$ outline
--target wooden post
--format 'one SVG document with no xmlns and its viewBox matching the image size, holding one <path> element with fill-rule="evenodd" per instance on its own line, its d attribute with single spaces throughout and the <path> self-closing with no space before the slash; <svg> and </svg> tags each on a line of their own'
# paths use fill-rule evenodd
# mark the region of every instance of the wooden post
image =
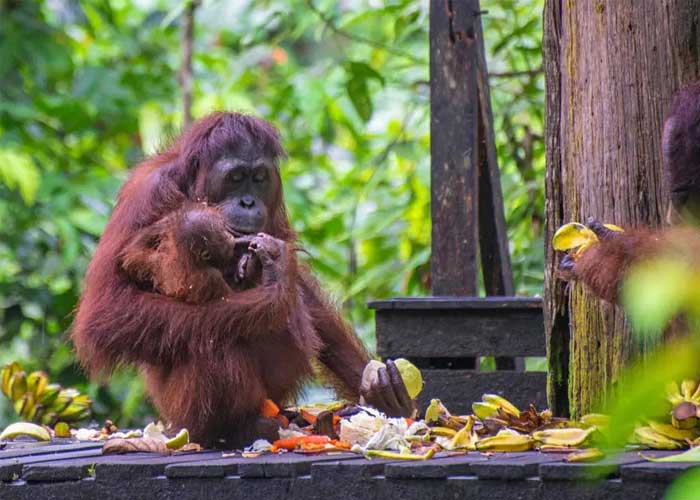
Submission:
<svg viewBox="0 0 700 500">
<path fill-rule="evenodd" d="M 502 193 L 496 147 L 485 51 L 485 44 L 481 21 L 477 20 L 476 24 L 477 56 L 478 120 L 479 185 L 478 212 L 481 265 L 485 291 L 487 296 L 513 296 L 514 292 Z M 479 12 L 479 4 L 478 0 L 475 7 Z"/>
<path fill-rule="evenodd" d="M 478 242 L 478 188 L 477 105 L 476 64 L 478 48 L 475 37 L 475 23 L 478 13 L 477 0 L 432 0 L 430 4 L 430 55 L 431 105 L 431 149 L 432 289 L 433 295 L 459 295 L 476 296 L 478 292 L 477 266 Z"/>
</svg>

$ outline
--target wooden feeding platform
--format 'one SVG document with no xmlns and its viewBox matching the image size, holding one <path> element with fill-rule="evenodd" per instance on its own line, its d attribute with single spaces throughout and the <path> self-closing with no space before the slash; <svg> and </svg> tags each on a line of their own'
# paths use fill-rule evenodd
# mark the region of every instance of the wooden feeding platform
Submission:
<svg viewBox="0 0 700 500">
<path fill-rule="evenodd" d="M 100 443 L 65 441 L 61 444 L 11 443 L 0 454 L 0 496 L 1 500 L 74 499 L 195 499 L 224 498 L 252 500 L 260 499 L 297 498 L 312 500 L 396 498 L 423 500 L 427 498 L 532 499 L 661 499 L 669 483 L 688 469 L 700 465 L 689 463 L 653 463 L 645 461 L 637 452 L 627 452 L 597 463 L 565 464 L 562 454 L 542 454 L 538 452 L 502 453 L 489 455 L 473 452 L 465 455 L 434 458 L 426 461 L 414 462 L 378 459 L 368 460 L 349 453 L 310 456 L 291 453 L 248 458 L 238 455 L 222 458 L 222 451 L 208 451 L 167 456 L 145 453 L 102 456 Z M 659 456 L 669 452 L 647 452 Z"/>
</svg>

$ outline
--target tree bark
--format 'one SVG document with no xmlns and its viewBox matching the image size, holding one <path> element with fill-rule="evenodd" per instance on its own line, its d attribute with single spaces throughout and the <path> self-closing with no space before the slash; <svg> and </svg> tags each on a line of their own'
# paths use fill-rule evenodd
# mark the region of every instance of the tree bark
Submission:
<svg viewBox="0 0 700 500">
<path fill-rule="evenodd" d="M 544 52 L 546 83 L 546 200 L 545 322 L 550 370 L 548 387 L 550 403 L 557 413 L 565 413 L 567 405 L 574 416 L 587 412 L 610 397 L 610 387 L 629 358 L 649 351 L 651 346 L 634 344 L 620 309 L 601 302 L 577 284 L 567 289 L 557 280 L 555 274 L 559 257 L 551 250 L 551 236 L 561 224 L 571 221 L 584 221 L 590 216 L 623 226 L 660 226 L 668 203 L 668 196 L 663 177 L 660 143 L 663 120 L 673 93 L 683 84 L 700 77 L 700 0 L 586 0 L 545 0 Z M 568 401 L 565 385 L 568 380 Z"/>
</svg>

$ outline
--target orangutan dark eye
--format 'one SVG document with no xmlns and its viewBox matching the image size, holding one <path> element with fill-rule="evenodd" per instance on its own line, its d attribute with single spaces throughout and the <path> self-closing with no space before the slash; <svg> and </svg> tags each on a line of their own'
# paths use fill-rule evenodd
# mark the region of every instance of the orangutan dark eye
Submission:
<svg viewBox="0 0 700 500">
<path fill-rule="evenodd" d="M 253 181 L 257 183 L 259 183 L 263 182 L 267 179 L 267 175 L 266 172 L 261 170 L 261 171 L 256 172 L 253 177 Z"/>
<path fill-rule="evenodd" d="M 229 173 L 226 178 L 228 182 L 235 183 L 239 183 L 243 180 L 244 176 L 243 172 L 240 170 L 236 170 Z"/>
</svg>

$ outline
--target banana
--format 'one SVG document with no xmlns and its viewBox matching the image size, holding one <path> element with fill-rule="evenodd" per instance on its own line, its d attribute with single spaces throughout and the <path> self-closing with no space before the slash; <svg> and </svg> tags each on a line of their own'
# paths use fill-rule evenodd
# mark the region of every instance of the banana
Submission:
<svg viewBox="0 0 700 500">
<path fill-rule="evenodd" d="M 651 420 L 647 423 L 654 431 L 668 438 L 680 441 L 696 439 L 700 434 L 698 431 L 689 429 L 679 429 L 670 424 L 662 423 Z"/>
<path fill-rule="evenodd" d="M 58 422 L 54 427 L 54 431 L 55 437 L 60 438 L 68 438 L 72 437 L 70 430 L 70 426 L 64 422 Z"/>
<path fill-rule="evenodd" d="M 486 402 L 476 402 L 472 404 L 473 413 L 481 420 L 490 417 L 497 416 L 499 407 L 494 404 Z"/>
<path fill-rule="evenodd" d="M 0 440 L 12 440 L 20 436 L 26 436 L 31 437 L 39 441 L 50 441 L 51 437 L 48 431 L 43 427 L 36 424 L 24 422 L 20 422 L 9 425 L 0 435 Z"/>
<path fill-rule="evenodd" d="M 190 442 L 189 433 L 187 429 L 181 429 L 177 435 L 171 439 L 165 442 L 167 448 L 173 450 L 177 450 L 181 448 Z"/>
<path fill-rule="evenodd" d="M 532 437 L 539 442 L 547 445 L 564 446 L 574 447 L 583 444 L 589 437 L 592 433 L 596 431 L 597 427 L 590 427 L 587 429 L 567 428 L 559 429 L 551 429 L 532 433 Z"/>
<path fill-rule="evenodd" d="M 695 391 L 691 397 L 690 399 L 694 402 L 696 403 L 700 403 L 700 383 L 699 383 Z"/>
<path fill-rule="evenodd" d="M 42 371 L 34 371 L 27 376 L 27 392 L 31 392 L 34 393 L 35 397 L 39 397 L 43 393 L 45 389 L 48 384 L 48 377 L 46 373 Z"/>
<path fill-rule="evenodd" d="M 668 401 L 672 403 L 674 406 L 682 402 L 683 402 L 683 397 L 677 382 L 671 380 L 666 386 L 666 392 Z"/>
<path fill-rule="evenodd" d="M 597 461 L 605 457 L 605 454 L 600 450 L 596 448 L 591 448 L 572 453 L 568 455 L 564 458 L 565 461 L 570 463 L 589 462 Z"/>
<path fill-rule="evenodd" d="M 2 375 L 1 388 L 3 393 L 7 398 L 11 398 L 11 389 L 10 382 L 12 375 L 16 372 L 21 370 L 21 368 L 17 362 L 13 362 L 4 366 L 2 371 Z"/>
<path fill-rule="evenodd" d="M 580 418 L 580 422 L 588 426 L 603 427 L 608 427 L 610 418 L 608 415 L 592 413 L 584 415 Z"/>
<path fill-rule="evenodd" d="M 487 452 L 503 452 L 526 451 L 531 449 L 534 443 L 533 439 L 526 435 L 514 434 L 500 434 L 495 436 L 485 438 L 476 442 L 475 447 L 478 451 Z"/>
<path fill-rule="evenodd" d="M 58 384 L 48 384 L 39 398 L 39 402 L 45 406 L 50 407 L 54 402 L 58 396 L 61 390 L 61 386 Z"/>
<path fill-rule="evenodd" d="M 25 372 L 20 370 L 16 372 L 11 376 L 9 386 L 10 384 L 10 398 L 12 401 L 16 401 L 22 397 L 26 392 L 27 385 L 26 384 L 26 376 Z"/>
<path fill-rule="evenodd" d="M 457 433 L 458 432 L 453 429 L 445 427 L 431 427 L 430 429 L 430 433 L 431 435 L 447 437 L 454 437 Z"/>
<path fill-rule="evenodd" d="M 36 403 L 35 405 L 35 409 L 34 414 L 32 420 L 34 422 L 40 422 L 42 418 L 45 411 L 45 407 L 40 403 Z"/>
<path fill-rule="evenodd" d="M 58 420 L 58 416 L 55 412 L 51 411 L 53 412 L 48 412 L 44 414 L 41 418 L 41 423 L 45 425 L 53 425 Z"/>
<path fill-rule="evenodd" d="M 27 421 L 31 421 L 33 414 L 35 411 L 35 401 L 33 393 L 28 392 L 23 395 L 21 399 L 15 402 L 15 409 L 18 414 L 23 420 Z"/>
<path fill-rule="evenodd" d="M 680 389 L 682 395 L 685 400 L 691 400 L 694 393 L 698 385 L 696 380 L 690 379 L 686 379 L 682 381 Z"/>
<path fill-rule="evenodd" d="M 428 407 L 425 412 L 425 422 L 429 424 L 438 422 L 440 416 L 445 416 L 449 418 L 450 414 L 449 412 L 442 403 L 439 399 L 432 399 Z"/>
<path fill-rule="evenodd" d="M 69 406 L 59 413 L 59 419 L 66 421 L 76 421 L 78 416 L 84 414 L 85 410 L 88 410 L 88 415 L 92 402 L 87 395 L 79 395 L 73 398 Z"/>
<path fill-rule="evenodd" d="M 639 427 L 635 429 L 633 436 L 633 440 L 638 443 L 645 445 L 653 449 L 666 450 L 671 450 L 684 448 L 686 444 L 669 438 L 661 434 L 650 427 L 646 427 Z"/>
<path fill-rule="evenodd" d="M 72 402 L 74 397 L 78 395 L 77 391 L 70 389 L 61 389 L 56 399 L 51 406 L 51 409 L 57 413 L 61 414 L 60 413 L 67 409 Z"/>
<path fill-rule="evenodd" d="M 457 432 L 448 446 L 448 450 L 465 449 L 472 451 L 476 449 L 475 445 L 477 440 L 476 435 L 472 432 L 474 423 L 474 420 L 472 416 L 468 416 L 465 426 Z"/>
<path fill-rule="evenodd" d="M 482 396 L 482 400 L 487 403 L 494 405 L 501 409 L 507 413 L 517 418 L 521 417 L 520 416 L 520 410 L 508 400 L 498 395 L 494 394 L 485 394 Z"/>
<path fill-rule="evenodd" d="M 431 459 L 435 453 L 435 449 L 430 447 L 424 455 L 417 455 L 409 453 L 403 453 L 380 450 L 367 450 L 365 453 L 365 457 L 370 458 L 377 457 L 392 460 L 414 460 L 418 461 Z"/>
</svg>

